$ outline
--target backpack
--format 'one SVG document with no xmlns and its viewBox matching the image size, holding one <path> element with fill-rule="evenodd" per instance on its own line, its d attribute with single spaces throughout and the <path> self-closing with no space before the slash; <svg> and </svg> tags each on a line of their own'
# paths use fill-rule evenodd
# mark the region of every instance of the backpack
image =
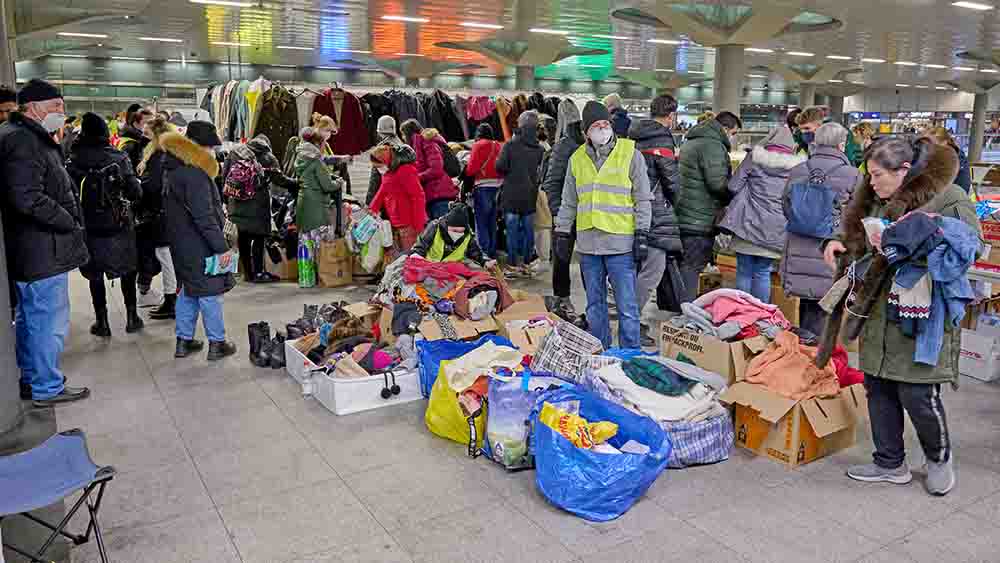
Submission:
<svg viewBox="0 0 1000 563">
<path fill-rule="evenodd" d="M 462 167 L 456 155 L 446 146 L 438 145 L 442 153 L 444 169 L 450 177 L 455 178 L 461 175 L 462 171 Z"/>
<path fill-rule="evenodd" d="M 230 168 L 225 180 L 223 194 L 228 198 L 239 201 L 253 200 L 256 195 L 258 183 L 263 176 L 263 167 L 255 160 L 244 159 L 235 161 Z"/>
<path fill-rule="evenodd" d="M 87 169 L 80 183 L 80 201 L 84 214 L 84 223 L 88 231 L 98 234 L 112 234 L 126 230 L 132 226 L 132 216 L 131 203 L 124 195 L 124 179 L 117 163 L 112 163 L 102 168 Z"/>
<path fill-rule="evenodd" d="M 814 169 L 807 164 L 808 178 L 805 182 L 797 182 L 789 186 L 787 220 L 787 231 L 795 234 L 817 238 L 826 238 L 833 234 L 834 226 L 834 208 L 836 193 L 827 183 L 827 174 L 821 170 Z"/>
</svg>

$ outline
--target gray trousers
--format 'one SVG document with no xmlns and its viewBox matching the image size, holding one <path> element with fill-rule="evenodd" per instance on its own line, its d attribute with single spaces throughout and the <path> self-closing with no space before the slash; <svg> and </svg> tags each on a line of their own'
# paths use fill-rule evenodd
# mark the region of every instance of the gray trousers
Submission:
<svg viewBox="0 0 1000 563">
<path fill-rule="evenodd" d="M 662 249 L 650 246 L 648 249 L 648 254 L 646 259 L 642 264 L 637 276 L 636 295 L 638 300 L 640 320 L 642 315 L 643 310 L 662 278 L 666 268 L 666 252 Z"/>
</svg>

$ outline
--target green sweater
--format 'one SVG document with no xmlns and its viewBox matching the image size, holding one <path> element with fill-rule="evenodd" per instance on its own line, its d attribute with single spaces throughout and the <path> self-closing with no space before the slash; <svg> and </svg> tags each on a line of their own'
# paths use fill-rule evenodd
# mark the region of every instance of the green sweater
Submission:
<svg viewBox="0 0 1000 563">
<path fill-rule="evenodd" d="M 719 122 L 713 119 L 696 126 L 688 132 L 685 143 L 681 146 L 679 162 L 680 185 L 676 200 L 675 209 L 682 235 L 709 236 L 714 233 L 716 218 L 729 201 L 728 183 L 731 175 L 730 150 L 731 146 L 728 136 Z"/>
</svg>

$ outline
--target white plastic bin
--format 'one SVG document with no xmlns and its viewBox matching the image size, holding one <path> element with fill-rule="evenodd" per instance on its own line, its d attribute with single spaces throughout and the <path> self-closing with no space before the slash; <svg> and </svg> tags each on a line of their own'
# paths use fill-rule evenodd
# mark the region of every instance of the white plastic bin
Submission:
<svg viewBox="0 0 1000 563">
<path fill-rule="evenodd" d="M 288 340 L 285 342 L 286 354 L 286 369 L 289 375 L 301 385 L 313 371 L 321 368 L 317 366 L 295 347 L 296 340 Z"/>
<path fill-rule="evenodd" d="M 338 415 L 345 415 L 415 401 L 421 399 L 418 374 L 417 370 L 410 371 L 394 370 L 395 378 L 391 375 L 377 375 L 361 378 L 338 378 L 328 374 L 316 372 L 313 376 L 313 394 L 326 408 Z M 399 390 L 399 394 L 392 394 L 391 391 L 394 381 Z M 383 393 L 386 388 L 390 391 Z"/>
</svg>

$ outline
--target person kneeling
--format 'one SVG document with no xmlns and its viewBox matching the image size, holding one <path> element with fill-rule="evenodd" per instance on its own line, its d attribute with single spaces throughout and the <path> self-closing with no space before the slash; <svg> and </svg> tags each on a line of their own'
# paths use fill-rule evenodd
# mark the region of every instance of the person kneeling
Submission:
<svg viewBox="0 0 1000 563">
<path fill-rule="evenodd" d="M 431 222 L 425 229 L 412 248 L 411 255 L 418 255 L 431 262 L 460 262 L 468 260 L 490 270 L 496 266 L 496 260 L 488 259 L 483 253 L 472 231 L 469 227 L 469 208 L 463 204 L 458 204 L 451 208 L 446 215 Z"/>
</svg>

